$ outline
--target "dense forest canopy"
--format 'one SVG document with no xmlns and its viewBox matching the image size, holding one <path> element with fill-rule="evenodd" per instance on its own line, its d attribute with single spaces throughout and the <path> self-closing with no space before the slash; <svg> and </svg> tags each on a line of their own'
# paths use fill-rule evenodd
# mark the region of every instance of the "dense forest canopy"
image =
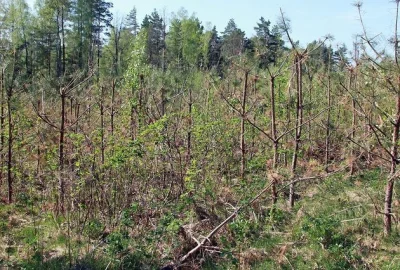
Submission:
<svg viewBox="0 0 400 270">
<path fill-rule="evenodd" d="M 250 268 L 258 265 L 259 269 L 301 268 L 336 269 L 381 268 L 396 269 L 400 264 L 397 245 L 400 238 L 398 221 L 399 189 L 395 184 L 398 180 L 400 113 L 400 66 L 398 61 L 399 45 L 396 14 L 390 50 L 382 51 L 374 36 L 370 36 L 363 20 L 362 3 L 355 3 L 353 8 L 359 11 L 361 32 L 357 34 L 352 47 L 333 46 L 331 36 L 318 37 L 304 46 L 292 38 L 290 21 L 281 9 L 276 11 L 280 18 L 275 25 L 267 18 L 254 18 L 254 36 L 248 36 L 232 18 L 220 33 L 215 27 L 205 28 L 201 19 L 182 10 L 173 15 L 155 10 L 138 22 L 138 11 L 134 6 L 125 18 L 115 19 L 111 11 L 113 3 L 102 0 L 36 0 L 33 12 L 24 0 L 0 0 L 0 243 L 0 267 L 87 269 L 145 269 Z M 376 253 L 379 241 L 386 241 L 385 253 Z M 393 6 L 398 10 L 400 1 L 394 1 Z"/>
</svg>

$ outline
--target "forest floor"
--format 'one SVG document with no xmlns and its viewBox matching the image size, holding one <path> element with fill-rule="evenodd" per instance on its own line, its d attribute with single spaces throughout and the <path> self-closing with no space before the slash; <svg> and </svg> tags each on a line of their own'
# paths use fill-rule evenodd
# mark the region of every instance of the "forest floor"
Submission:
<svg viewBox="0 0 400 270">
<path fill-rule="evenodd" d="M 400 269 L 400 227 L 397 219 L 400 213 L 398 196 L 394 204 L 395 222 L 392 235 L 383 237 L 383 218 L 380 214 L 386 175 L 378 169 L 361 173 L 353 177 L 338 174 L 325 179 L 302 183 L 297 186 L 298 200 L 293 210 L 289 210 L 284 196 L 280 197 L 276 205 L 272 207 L 270 201 L 263 198 L 246 208 L 214 236 L 206 246 L 180 266 L 181 269 Z M 215 201 L 197 199 L 195 206 L 182 196 L 179 201 L 145 210 L 133 205 L 129 211 L 122 212 L 115 225 L 106 228 L 102 219 L 92 219 L 85 224 L 73 223 L 77 218 L 71 214 L 57 217 L 50 211 L 43 211 L 22 200 L 13 206 L 0 205 L 0 269 L 159 269 L 171 262 L 175 262 L 196 245 L 194 238 L 201 239 L 229 215 L 234 203 L 245 201 L 244 189 L 261 190 L 266 181 L 256 181 L 231 188 L 223 187 L 214 195 Z M 199 217 L 199 209 L 203 209 L 205 218 Z M 400 187 L 396 186 L 396 197 L 400 193 Z"/>
</svg>

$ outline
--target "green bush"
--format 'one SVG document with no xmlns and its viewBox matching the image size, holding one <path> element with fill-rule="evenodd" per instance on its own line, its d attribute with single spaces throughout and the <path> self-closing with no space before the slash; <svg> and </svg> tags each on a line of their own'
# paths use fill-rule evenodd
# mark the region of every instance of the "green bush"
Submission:
<svg viewBox="0 0 400 270">
<path fill-rule="evenodd" d="M 113 232 L 107 237 L 106 241 L 108 245 L 107 246 L 107 250 L 109 254 L 114 255 L 120 254 L 120 253 L 124 252 L 128 248 L 129 240 L 128 234 L 124 232 Z"/>
<path fill-rule="evenodd" d="M 96 219 L 92 219 L 94 220 L 90 220 L 84 231 L 85 231 L 86 235 L 91 239 L 98 239 L 101 235 L 102 234 L 104 229 L 104 225 L 98 220 Z"/>
</svg>

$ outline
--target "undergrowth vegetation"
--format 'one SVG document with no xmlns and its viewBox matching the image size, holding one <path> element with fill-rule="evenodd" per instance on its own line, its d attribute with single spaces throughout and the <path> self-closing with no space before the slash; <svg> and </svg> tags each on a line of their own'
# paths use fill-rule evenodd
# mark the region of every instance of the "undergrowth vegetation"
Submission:
<svg viewBox="0 0 400 270">
<path fill-rule="evenodd" d="M 317 180 L 298 189 L 301 200 L 292 211 L 287 208 L 286 200 L 282 192 L 277 204 L 272 205 L 269 198 L 265 196 L 239 214 L 219 233 L 210 239 L 210 244 L 196 256 L 181 266 L 185 269 L 192 269 L 202 265 L 203 269 L 364 269 L 397 269 L 400 265 L 400 229 L 397 225 L 389 237 L 383 237 L 382 223 L 382 214 L 377 212 L 376 202 L 382 197 L 382 179 L 386 174 L 379 169 L 374 169 L 349 178 L 346 174 L 338 174 L 323 180 Z M 1 229 L 1 263 L 3 267 L 31 269 L 159 269 L 193 248 L 196 244 L 186 233 L 190 230 L 199 240 L 232 211 L 227 205 L 237 205 L 255 195 L 257 190 L 265 183 L 260 179 L 246 185 L 248 196 L 243 197 L 243 191 L 228 187 L 227 183 L 215 188 L 219 196 L 214 198 L 209 197 L 206 190 L 197 192 L 196 198 L 182 197 L 173 203 L 166 203 L 161 209 L 155 205 L 151 216 L 144 214 L 139 204 L 133 204 L 121 212 L 118 221 L 112 226 L 100 217 L 86 220 L 86 224 L 78 223 L 76 216 L 56 217 L 50 212 L 44 212 L 23 202 L 14 206 L 2 206 L 0 213 L 2 218 Z M 199 219 L 196 208 L 203 208 L 206 219 Z M 214 209 L 208 214 L 205 209 Z"/>
</svg>

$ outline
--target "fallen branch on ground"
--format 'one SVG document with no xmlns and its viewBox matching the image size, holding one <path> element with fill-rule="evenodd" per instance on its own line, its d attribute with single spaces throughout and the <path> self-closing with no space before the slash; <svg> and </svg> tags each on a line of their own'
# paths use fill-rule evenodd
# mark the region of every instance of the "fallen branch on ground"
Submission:
<svg viewBox="0 0 400 270">
<path fill-rule="evenodd" d="M 271 183 L 260 192 L 252 199 L 248 202 L 241 206 L 235 209 L 235 210 L 232 214 L 216 227 L 205 237 L 200 241 L 196 241 L 198 245 L 191 250 L 185 255 L 178 260 L 179 261 L 168 266 L 169 268 L 163 267 L 166 269 L 172 269 L 178 266 L 183 264 L 188 258 L 202 248 L 203 248 L 207 241 L 211 242 L 210 239 L 212 237 L 222 228 L 228 223 L 235 217 L 237 216 L 239 212 L 248 206 L 252 205 L 256 201 L 266 192 L 271 189 L 272 183 Z M 313 180 L 325 178 L 337 173 L 345 170 L 346 168 L 327 174 L 311 177 L 299 178 L 292 181 L 286 184 L 278 190 L 277 189 L 277 194 L 281 193 L 284 189 L 295 183 Z M 267 199 L 272 199 L 271 197 Z"/>
</svg>

